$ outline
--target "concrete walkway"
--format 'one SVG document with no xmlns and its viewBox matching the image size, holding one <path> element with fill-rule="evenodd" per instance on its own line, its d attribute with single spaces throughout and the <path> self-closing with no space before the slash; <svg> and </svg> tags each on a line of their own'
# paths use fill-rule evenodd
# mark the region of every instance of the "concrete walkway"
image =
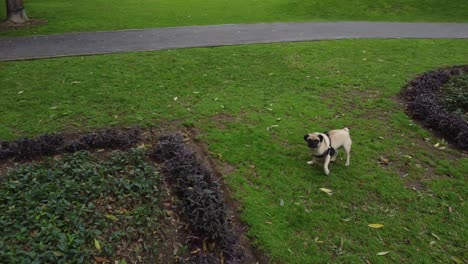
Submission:
<svg viewBox="0 0 468 264">
<path fill-rule="evenodd" d="M 285 23 L 196 26 L 102 32 L 74 33 L 55 35 L 0 38 L 0 61 L 98 54 L 125 52 L 158 50 L 195 47 L 207 47 L 229 45 L 282 42 L 368 38 L 463 38 L 468 39 L 468 23 L 396 23 L 374 22 L 339 22 L 335 23 Z"/>
</svg>

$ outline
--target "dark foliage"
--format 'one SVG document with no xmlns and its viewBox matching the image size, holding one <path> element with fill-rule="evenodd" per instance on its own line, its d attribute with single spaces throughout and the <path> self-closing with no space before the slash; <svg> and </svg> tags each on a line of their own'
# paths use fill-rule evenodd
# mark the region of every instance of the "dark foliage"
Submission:
<svg viewBox="0 0 468 264">
<path fill-rule="evenodd" d="M 188 260 L 188 263 L 191 264 L 213 264 L 222 263 L 220 258 L 214 254 L 212 253 L 210 254 L 199 254 L 192 257 Z"/>
<path fill-rule="evenodd" d="M 238 251 L 238 241 L 232 234 L 228 226 L 226 209 L 223 196 L 209 169 L 198 161 L 194 152 L 188 147 L 184 145 L 184 140 L 183 136 L 179 134 L 161 137 L 159 142 L 149 155 L 155 159 L 163 163 L 163 171 L 168 181 L 172 183 L 181 200 L 183 213 L 190 224 L 193 230 L 201 240 L 207 239 L 215 242 L 220 245 L 227 262 L 240 262 L 242 256 Z M 209 255 L 203 255 L 191 260 L 192 263 L 214 263 Z"/>
<path fill-rule="evenodd" d="M 134 145 L 139 141 L 141 136 L 141 132 L 139 128 L 135 128 L 127 131 L 118 130 L 114 129 L 108 129 L 104 131 L 87 134 L 82 136 L 76 140 L 71 142 L 65 146 L 65 150 L 69 152 L 74 152 L 80 150 L 86 150 L 100 148 L 126 148 L 130 147 Z"/>
<path fill-rule="evenodd" d="M 441 133 L 448 141 L 453 143 L 463 149 L 468 149 L 468 124 L 464 119 L 462 115 L 450 112 L 445 108 L 440 95 L 441 88 L 449 81 L 452 76 L 468 73 L 468 66 L 459 66 L 427 72 L 421 75 L 407 85 L 401 94 L 407 103 L 407 112 L 416 119 L 422 121 L 424 125 Z"/>
<path fill-rule="evenodd" d="M 19 160 L 30 160 L 36 157 L 44 155 L 52 155 L 58 153 L 64 144 L 64 139 L 62 136 L 54 134 L 47 134 L 34 139 L 25 138 L 10 142 L 0 142 L 0 160 L 12 159 Z"/>
<path fill-rule="evenodd" d="M 0 161 L 10 159 L 17 161 L 26 160 L 31 160 L 38 157 L 52 155 L 67 152 L 75 152 L 81 150 L 89 150 L 99 148 L 129 148 L 137 143 L 141 137 L 141 131 L 137 128 L 126 130 L 108 129 L 104 131 L 86 134 L 75 140 L 66 141 L 62 135 L 54 134 L 47 134 L 34 139 L 25 138 L 9 142 L 0 142 Z"/>
</svg>

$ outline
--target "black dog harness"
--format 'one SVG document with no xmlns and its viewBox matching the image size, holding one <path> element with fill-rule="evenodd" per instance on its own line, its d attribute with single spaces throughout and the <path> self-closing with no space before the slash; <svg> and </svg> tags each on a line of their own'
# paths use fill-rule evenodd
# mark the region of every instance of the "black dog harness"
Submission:
<svg viewBox="0 0 468 264">
<path fill-rule="evenodd" d="M 328 137 L 329 141 L 329 147 L 326 151 L 319 155 L 313 155 L 317 158 L 323 158 L 327 156 L 328 155 L 333 156 L 336 152 L 336 150 L 332 147 L 331 143 L 331 139 L 328 133 L 328 132 L 323 133 Z"/>
</svg>

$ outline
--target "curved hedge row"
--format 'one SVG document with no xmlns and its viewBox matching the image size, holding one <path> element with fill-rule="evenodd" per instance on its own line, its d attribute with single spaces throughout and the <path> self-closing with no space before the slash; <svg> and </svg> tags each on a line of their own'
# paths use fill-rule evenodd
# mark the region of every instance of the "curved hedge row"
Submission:
<svg viewBox="0 0 468 264">
<path fill-rule="evenodd" d="M 83 135 L 76 139 L 72 140 L 66 140 L 65 137 L 59 134 L 47 134 L 34 139 L 25 138 L 9 142 L 0 142 L 0 161 L 11 159 L 17 161 L 24 160 L 28 160 L 45 155 L 52 155 L 67 152 L 75 152 L 81 150 L 88 150 L 102 148 L 128 148 L 135 145 L 141 139 L 141 131 L 138 127 L 128 130 L 108 129 L 103 131 L 90 133 Z"/>
<path fill-rule="evenodd" d="M 424 73 L 408 83 L 402 92 L 402 96 L 406 101 L 407 113 L 414 118 L 423 122 L 424 125 L 435 130 L 440 133 L 450 142 L 463 149 L 468 149 L 468 124 L 465 119 L 461 116 L 450 112 L 445 109 L 440 99 L 440 91 L 444 84 L 448 82 L 451 76 L 468 73 L 468 65 L 463 66 L 457 66 L 440 69 Z"/>
<path fill-rule="evenodd" d="M 149 155 L 158 161 L 163 163 L 163 173 L 168 181 L 172 184 L 181 201 L 182 211 L 186 219 L 190 224 L 198 239 L 199 245 L 203 241 L 214 242 L 219 246 L 224 257 L 228 263 L 241 263 L 242 259 L 242 255 L 238 239 L 231 233 L 227 220 L 227 213 L 223 195 L 210 170 L 197 160 L 194 151 L 185 145 L 183 136 L 179 134 L 172 135 L 161 137 L 158 143 Z M 190 263 L 221 263 L 220 255 L 213 252 L 203 252 L 190 258 Z"/>
</svg>

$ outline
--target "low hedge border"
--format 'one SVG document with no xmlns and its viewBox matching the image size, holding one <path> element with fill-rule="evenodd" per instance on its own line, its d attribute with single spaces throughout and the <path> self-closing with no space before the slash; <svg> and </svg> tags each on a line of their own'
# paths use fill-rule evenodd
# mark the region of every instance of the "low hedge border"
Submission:
<svg viewBox="0 0 468 264">
<path fill-rule="evenodd" d="M 31 160 L 37 157 L 53 155 L 63 153 L 72 153 L 81 150 L 88 150 L 106 148 L 129 148 L 135 145 L 141 138 L 142 131 L 138 128 L 134 128 L 126 130 L 111 128 L 105 130 L 86 134 L 72 140 L 67 140 L 63 135 L 57 134 L 48 134 L 35 138 L 24 138 L 9 142 L 0 141 L 0 161 L 9 160 L 18 161 Z"/>
<path fill-rule="evenodd" d="M 197 245 L 193 246 L 194 249 L 207 248 L 201 244 L 209 244 L 214 242 L 222 254 L 217 253 L 216 248 L 212 250 L 205 250 L 189 259 L 189 263 L 222 263 L 222 258 L 227 263 L 242 263 L 243 256 L 241 248 L 238 238 L 232 232 L 227 219 L 227 212 L 224 200 L 223 194 L 210 169 L 197 160 L 195 152 L 190 148 L 184 144 L 184 138 L 180 133 L 161 137 L 157 145 L 150 151 L 149 155 L 157 161 L 162 163 L 162 172 L 168 182 L 173 186 L 175 193 L 179 196 L 183 214 L 199 241 L 194 241 Z"/>
<path fill-rule="evenodd" d="M 406 109 L 408 114 L 414 118 L 421 121 L 426 127 L 433 129 L 445 137 L 447 141 L 452 143 L 464 150 L 468 149 L 468 124 L 462 116 L 447 111 L 441 102 L 439 94 L 441 89 L 449 80 L 452 75 L 468 74 L 468 65 L 457 66 L 439 69 L 427 72 L 422 74 L 415 79 L 409 82 L 404 88 L 401 94 L 402 98 L 406 101 Z"/>
</svg>

